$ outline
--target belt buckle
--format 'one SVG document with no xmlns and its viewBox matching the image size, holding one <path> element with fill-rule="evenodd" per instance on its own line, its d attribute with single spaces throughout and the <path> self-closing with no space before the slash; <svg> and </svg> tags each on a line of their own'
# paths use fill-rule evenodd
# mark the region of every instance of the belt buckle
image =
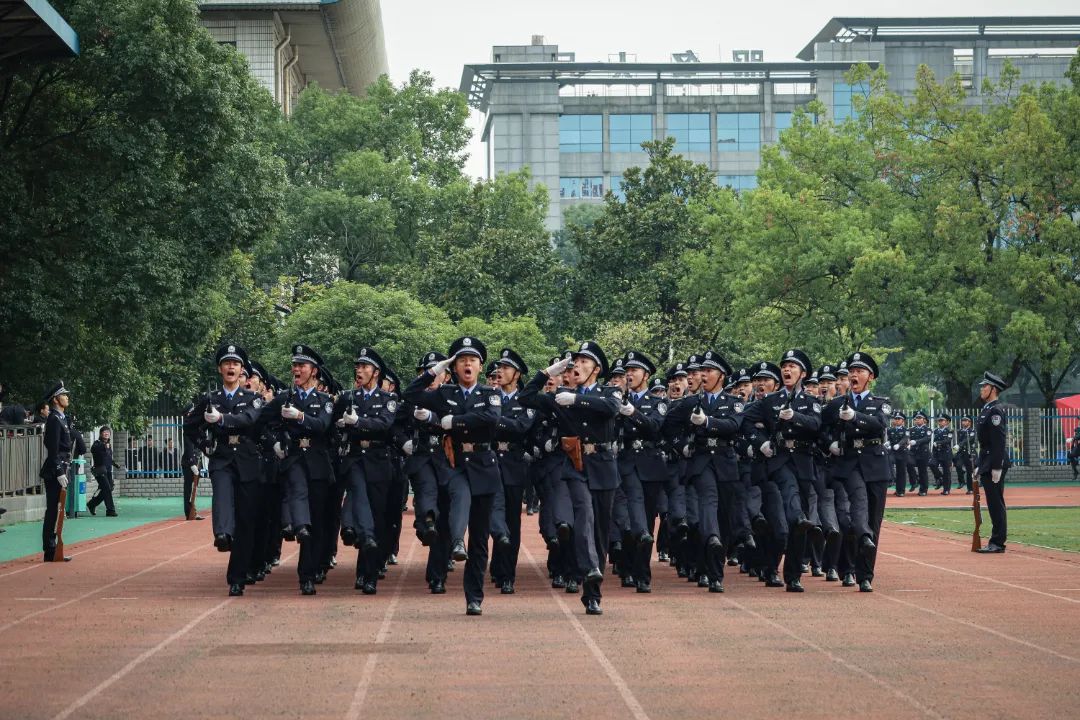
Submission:
<svg viewBox="0 0 1080 720">
<path fill-rule="evenodd" d="M 432 435 L 428 437 L 428 442 L 429 446 L 434 447 L 438 445 L 440 441 L 436 436 Z"/>
<path fill-rule="evenodd" d="M 717 447 L 719 441 L 715 438 L 707 438 L 706 441 L 706 446 L 709 447 Z"/>
<path fill-rule="evenodd" d="M 865 442 L 861 439 L 856 439 L 854 440 L 853 441 L 853 447 L 857 449 L 859 449 L 863 447 Z"/>
<path fill-rule="evenodd" d="M 642 449 L 643 445 L 642 441 L 638 439 L 636 439 L 632 441 L 632 448 L 636 450 Z"/>
<path fill-rule="evenodd" d="M 590 455 L 596 453 L 596 444 L 583 444 L 582 447 L 584 454 L 588 454 Z"/>
<path fill-rule="evenodd" d="M 240 444 L 240 435 L 228 435 L 228 444 L 231 446 L 236 446 Z"/>
<path fill-rule="evenodd" d="M 367 449 L 371 446 L 371 442 L 367 440 L 360 440 L 358 442 L 361 448 Z"/>
<path fill-rule="evenodd" d="M 508 452 L 510 449 L 510 442 L 497 442 L 497 449 L 502 452 Z"/>
<path fill-rule="evenodd" d="M 474 443 L 466 443 L 462 442 L 461 447 L 463 452 L 473 452 Z"/>
<path fill-rule="evenodd" d="M 310 448 L 311 444 L 310 438 L 300 438 L 298 441 L 298 446 L 302 449 L 306 449 Z"/>
<path fill-rule="evenodd" d="M 786 439 L 783 444 L 785 448 L 790 449 L 794 449 L 796 446 L 796 440 Z"/>
</svg>

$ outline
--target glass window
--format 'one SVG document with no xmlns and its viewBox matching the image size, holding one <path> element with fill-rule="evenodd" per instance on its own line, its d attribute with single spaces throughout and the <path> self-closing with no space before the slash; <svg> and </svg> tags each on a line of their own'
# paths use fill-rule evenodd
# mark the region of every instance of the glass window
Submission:
<svg viewBox="0 0 1080 720">
<path fill-rule="evenodd" d="M 560 177 L 560 198 L 569 199 L 595 198 L 602 199 L 604 194 L 604 184 L 603 177 Z"/>
<path fill-rule="evenodd" d="M 609 143 L 611 152 L 641 152 L 641 143 L 653 140 L 653 116 L 646 114 L 614 114 L 609 116 Z"/>
<path fill-rule="evenodd" d="M 793 114 L 792 112 L 777 112 L 774 116 L 774 121 L 775 133 L 774 142 L 779 140 L 779 136 L 783 131 L 788 129 L 792 126 Z"/>
<path fill-rule="evenodd" d="M 667 135 L 676 139 L 675 152 L 709 152 L 710 146 L 709 113 L 693 113 L 691 114 L 667 114 Z"/>
<path fill-rule="evenodd" d="M 619 200 L 625 202 L 626 198 L 625 192 L 623 189 L 623 176 L 619 175 L 612 175 L 610 181 L 610 190 Z"/>
<path fill-rule="evenodd" d="M 760 147 L 760 113 L 717 113 L 717 127 L 718 149 L 722 152 L 745 151 L 758 151 Z"/>
<path fill-rule="evenodd" d="M 833 88 L 833 119 L 835 123 L 858 116 L 858 111 L 853 109 L 851 99 L 853 94 L 860 94 L 864 97 L 868 96 L 869 90 L 865 83 L 859 83 L 852 85 L 842 82 L 835 82 Z"/>
<path fill-rule="evenodd" d="M 756 175 L 724 175 L 718 175 L 718 184 L 722 187 L 727 186 L 736 191 L 751 190 L 757 187 L 757 180 Z"/>
<path fill-rule="evenodd" d="M 602 115 L 561 115 L 559 121 L 560 151 L 566 153 L 602 152 Z"/>
</svg>

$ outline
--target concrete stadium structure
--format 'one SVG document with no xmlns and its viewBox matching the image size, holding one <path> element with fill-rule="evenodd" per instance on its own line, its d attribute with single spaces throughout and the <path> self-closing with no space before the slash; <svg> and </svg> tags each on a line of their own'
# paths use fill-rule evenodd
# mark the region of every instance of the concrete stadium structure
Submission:
<svg viewBox="0 0 1080 720">
<path fill-rule="evenodd" d="M 247 58 L 252 73 L 270 92 L 286 114 L 290 113 L 301 90 L 313 81 L 326 89 L 360 94 L 388 68 L 379 0 L 199 0 L 201 22 L 219 42 L 232 45 Z"/>
<path fill-rule="evenodd" d="M 619 194 L 622 172 L 645 162 L 641 141 L 674 136 L 677 151 L 715 171 L 719 182 L 740 190 L 755 187 L 761 147 L 777 141 L 779 133 L 790 125 L 793 110 L 818 97 L 832 120 L 842 120 L 853 113 L 851 96 L 866 89 L 846 83 L 844 75 L 855 63 L 886 68 L 891 88 L 904 95 L 912 94 L 917 66 L 928 65 L 939 79 L 958 73 L 977 103 L 982 80 L 997 78 L 1007 58 L 1020 70 L 1022 81 L 1061 82 L 1080 40 L 1080 17 L 1043 17 L 834 18 L 789 62 L 763 62 L 759 51 L 733 51 L 735 62 L 701 63 L 692 51 L 673 53 L 670 62 L 629 62 L 624 52 L 605 62 L 577 62 L 575 55 L 535 35 L 530 46 L 494 46 L 490 63 L 465 65 L 460 87 L 472 106 L 486 115 L 482 133 L 489 176 L 530 167 L 534 183 L 548 187 L 552 202 L 545 222 L 551 231 L 561 228 L 563 208 L 577 202 L 601 202 L 607 189 Z"/>
</svg>

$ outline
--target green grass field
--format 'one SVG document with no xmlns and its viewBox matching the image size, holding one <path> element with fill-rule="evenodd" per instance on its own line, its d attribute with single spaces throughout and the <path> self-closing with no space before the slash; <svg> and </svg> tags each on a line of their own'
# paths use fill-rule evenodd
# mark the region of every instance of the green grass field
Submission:
<svg viewBox="0 0 1080 720">
<path fill-rule="evenodd" d="M 1080 507 L 1074 508 L 1052 508 L 1008 510 L 1008 541 L 1069 551 L 1080 552 Z M 970 536 L 975 524 L 971 509 L 956 510 L 950 509 L 918 510 L 886 509 L 885 519 L 898 523 L 935 529 Z M 981 535 L 985 539 L 989 537 L 990 527 L 989 516 L 984 506 Z"/>
</svg>

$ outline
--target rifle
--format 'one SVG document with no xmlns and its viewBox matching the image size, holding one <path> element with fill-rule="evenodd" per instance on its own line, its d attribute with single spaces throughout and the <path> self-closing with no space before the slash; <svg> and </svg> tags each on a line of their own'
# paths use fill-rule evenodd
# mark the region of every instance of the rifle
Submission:
<svg viewBox="0 0 1080 720">
<path fill-rule="evenodd" d="M 66 513 L 66 499 L 67 495 L 66 488 L 61 488 L 58 498 L 57 505 L 57 516 L 54 529 L 56 537 L 56 544 L 53 555 L 52 562 L 64 562 L 65 556 L 64 542 L 62 537 L 64 521 Z"/>
<path fill-rule="evenodd" d="M 845 450 L 847 435 L 847 423 L 845 422 L 840 425 L 842 429 L 840 433 L 838 442 L 841 453 L 842 456 Z M 844 402 L 840 410 L 848 409 L 850 406 L 850 393 L 845 393 L 844 398 Z"/>
<path fill-rule="evenodd" d="M 980 484 L 978 476 L 972 478 L 973 500 L 974 527 L 972 535 L 972 552 L 978 552 L 981 548 L 981 539 L 980 532 L 982 521 Z"/>
<path fill-rule="evenodd" d="M 193 474 L 192 488 L 188 501 L 186 520 L 191 521 L 195 520 L 197 514 L 196 509 L 196 500 L 200 474 L 196 470 Z M 204 422 L 204 426 L 203 430 L 204 436 L 204 451 L 213 452 L 212 448 L 213 436 L 209 426 Z M 211 400 L 213 389 L 212 381 L 208 381 L 204 407 L 204 412 L 213 407 Z"/>
</svg>

